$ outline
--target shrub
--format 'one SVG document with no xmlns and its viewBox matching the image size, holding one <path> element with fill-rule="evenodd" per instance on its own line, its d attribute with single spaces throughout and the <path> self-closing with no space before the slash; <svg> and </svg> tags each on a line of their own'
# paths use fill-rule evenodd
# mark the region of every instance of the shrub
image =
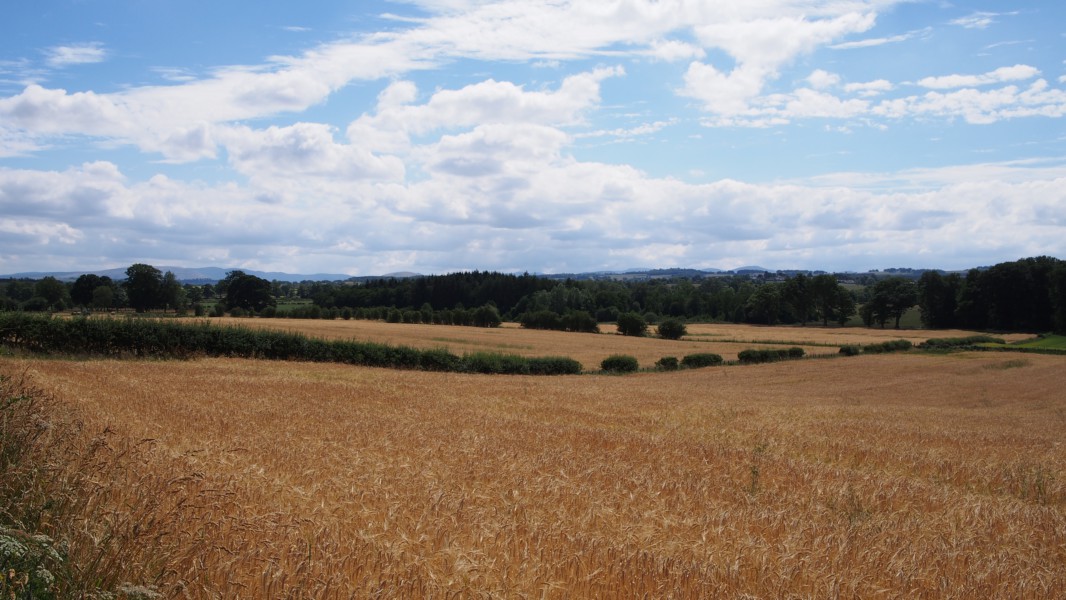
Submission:
<svg viewBox="0 0 1066 600">
<path fill-rule="evenodd" d="M 805 353 L 804 349 L 800 347 L 790 347 L 787 352 L 788 352 L 788 358 L 792 359 L 796 359 L 804 357 Z"/>
<path fill-rule="evenodd" d="M 676 319 L 667 319 L 658 325 L 657 330 L 659 336 L 665 339 L 677 340 L 686 335 L 687 331 L 685 324 Z"/>
<path fill-rule="evenodd" d="M 846 356 L 855 356 L 861 354 L 861 347 L 858 345 L 845 345 L 840 347 L 839 354 Z"/>
<path fill-rule="evenodd" d="M 562 325 L 567 331 L 589 333 L 600 333 L 598 323 L 594 317 L 589 313 L 585 311 L 573 311 L 562 317 Z"/>
<path fill-rule="evenodd" d="M 646 333 L 648 328 L 647 323 L 643 317 L 636 313 L 630 312 L 618 315 L 616 323 L 618 332 L 626 336 L 643 337 Z"/>
<path fill-rule="evenodd" d="M 668 371 L 674 371 L 679 369 L 679 362 L 677 358 L 672 356 L 666 356 L 668 357 L 663 357 L 656 362 L 655 365 L 659 370 Z"/>
<path fill-rule="evenodd" d="M 212 312 L 212 316 L 217 317 L 223 317 L 225 314 L 225 309 L 224 305 L 220 302 L 215 304 Z"/>
<path fill-rule="evenodd" d="M 620 373 L 633 372 L 637 371 L 639 367 L 638 361 L 635 357 L 627 355 L 613 355 L 604 359 L 601 363 L 601 369 L 608 372 Z"/>
<path fill-rule="evenodd" d="M 530 374 L 537 375 L 564 375 L 579 374 L 583 371 L 581 363 L 568 357 L 536 357 L 528 359 L 528 370 Z"/>
<path fill-rule="evenodd" d="M 230 310 L 230 316 L 237 318 L 243 317 L 246 315 L 245 310 L 239 307 L 235 307 Z"/>
<path fill-rule="evenodd" d="M 276 306 L 266 306 L 259 312 L 259 316 L 263 318 L 275 318 L 277 314 Z"/>
<path fill-rule="evenodd" d="M 712 353 L 697 353 L 684 356 L 681 362 L 682 366 L 689 368 L 700 368 L 720 365 L 723 363 L 723 359 L 720 355 Z"/>
</svg>

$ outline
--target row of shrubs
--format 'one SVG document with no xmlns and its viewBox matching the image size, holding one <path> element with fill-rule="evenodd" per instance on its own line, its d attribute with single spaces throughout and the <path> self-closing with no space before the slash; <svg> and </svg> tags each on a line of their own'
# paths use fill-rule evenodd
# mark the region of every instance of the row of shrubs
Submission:
<svg viewBox="0 0 1066 600">
<path fill-rule="evenodd" d="M 786 349 L 750 349 L 742 351 L 738 355 L 738 359 L 741 364 L 753 364 L 773 362 L 801 358 L 805 356 L 805 352 L 803 348 L 797 347 L 791 347 Z"/>
<path fill-rule="evenodd" d="M 855 356 L 862 353 L 871 354 L 879 354 L 906 351 L 910 350 L 914 345 L 908 340 L 901 339 L 865 345 L 846 345 L 840 347 L 839 353 L 846 356 Z"/>
<path fill-rule="evenodd" d="M 297 333 L 218 326 L 208 323 L 192 323 L 140 318 L 117 319 L 61 318 L 17 312 L 0 312 L 0 343 L 37 353 L 91 355 L 116 357 L 188 358 L 198 356 L 215 356 L 342 363 L 355 365 L 436 371 L 512 374 L 557 375 L 581 373 L 582 367 L 578 361 L 565 357 L 530 358 L 492 353 L 480 353 L 458 356 L 445 349 L 421 349 L 360 341 L 315 339 Z"/>
<path fill-rule="evenodd" d="M 972 336 L 951 338 L 936 338 L 928 339 L 921 347 L 925 349 L 941 350 L 952 349 L 965 348 L 987 343 L 1002 344 L 1007 343 L 1002 338 L 998 338 L 986 335 L 976 335 Z"/>
<path fill-rule="evenodd" d="M 684 356 L 680 361 L 677 357 L 671 356 L 663 357 L 655 363 L 657 369 L 665 371 L 674 371 L 682 368 L 693 369 L 721 365 L 724 361 L 720 355 L 711 353 L 697 353 Z M 601 370 L 616 373 L 634 372 L 640 369 L 638 360 L 634 356 L 624 355 L 613 355 L 604 359 L 601 363 Z"/>
</svg>

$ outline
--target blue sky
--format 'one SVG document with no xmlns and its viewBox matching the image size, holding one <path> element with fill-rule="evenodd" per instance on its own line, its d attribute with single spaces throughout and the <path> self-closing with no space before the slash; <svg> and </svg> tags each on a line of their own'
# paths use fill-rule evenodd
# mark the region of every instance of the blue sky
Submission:
<svg viewBox="0 0 1066 600">
<path fill-rule="evenodd" d="M 220 266 L 308 273 L 446 272 L 475 269 L 561 273 L 638 267 L 870 269 L 900 266 L 965 268 L 1045 254 L 1066 258 L 1066 4 L 1051 1 L 971 2 L 871 0 L 545 1 L 416 0 L 385 2 L 255 2 L 41 0 L 7 6 L 0 27 L 0 273 L 122 267 L 137 261 L 169 266 Z"/>
</svg>

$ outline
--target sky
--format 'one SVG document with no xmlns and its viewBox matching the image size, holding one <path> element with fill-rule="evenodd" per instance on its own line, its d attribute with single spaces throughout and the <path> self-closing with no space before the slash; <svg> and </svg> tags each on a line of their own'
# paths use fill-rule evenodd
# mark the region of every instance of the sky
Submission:
<svg viewBox="0 0 1066 600">
<path fill-rule="evenodd" d="M 36 0 L 8 3 L 0 24 L 0 273 L 91 270 L 145 264 L 361 275 L 398 272 L 443 273 L 470 270 L 549 273 L 672 267 L 864 270 L 898 267 L 961 269 L 1043 255 L 1066 258 L 1066 4 L 1057 0 L 980 1 L 904 0 L 456 0 L 207 2 L 202 0 Z"/>
</svg>

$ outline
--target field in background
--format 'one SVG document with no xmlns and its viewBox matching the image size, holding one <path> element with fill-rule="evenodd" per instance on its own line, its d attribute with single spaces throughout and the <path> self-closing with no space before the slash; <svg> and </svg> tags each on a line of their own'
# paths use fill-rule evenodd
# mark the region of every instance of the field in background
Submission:
<svg viewBox="0 0 1066 600">
<path fill-rule="evenodd" d="M 353 339 L 424 348 L 447 348 L 457 354 L 485 351 L 532 356 L 562 355 L 578 360 L 586 370 L 598 370 L 601 360 L 613 354 L 628 354 L 636 357 L 642 366 L 650 367 L 663 356 L 681 357 L 688 354 L 707 352 L 720 354 L 725 360 L 735 360 L 739 352 L 746 349 L 797 346 L 803 347 L 807 355 L 836 354 L 840 345 L 876 343 L 894 339 L 908 339 L 917 343 L 934 336 L 929 331 L 854 328 L 786 327 L 768 327 L 726 324 L 695 324 L 687 326 L 690 335 L 679 341 L 663 340 L 655 337 L 635 338 L 615 334 L 613 325 L 602 324 L 602 334 L 588 334 L 522 329 L 517 324 L 507 323 L 501 328 L 482 328 L 438 325 L 386 323 L 381 321 L 346 320 L 211 318 L 212 323 L 298 332 L 326 339 Z M 972 332 L 936 331 L 935 337 L 972 336 Z M 1024 339 L 1031 336 L 1015 334 L 1006 336 L 1008 340 Z"/>
<path fill-rule="evenodd" d="M 400 371 L 317 364 L 231 360 L 144 362 L 2 359 L 4 364 L 55 392 L 94 425 L 154 447 L 132 471 L 157 473 L 152 482 L 194 481 L 200 495 L 183 505 L 181 518 L 143 525 L 167 529 L 172 586 L 166 594 L 193 598 L 504 597 L 556 598 L 665 597 L 1045 598 L 1066 597 L 1066 395 L 1062 357 L 974 353 L 939 355 L 911 353 L 625 376 L 504 377 Z M 389 335 L 470 338 L 482 349 L 575 355 L 568 340 L 624 344 L 623 353 L 662 355 L 665 342 L 608 336 L 391 324 Z M 716 348 L 716 337 L 821 341 L 819 330 L 692 326 L 697 341 L 668 346 L 673 354 Z M 379 341 L 362 322 L 292 322 Z M 162 482 L 156 490 L 136 490 L 133 498 L 170 493 Z"/>
</svg>

